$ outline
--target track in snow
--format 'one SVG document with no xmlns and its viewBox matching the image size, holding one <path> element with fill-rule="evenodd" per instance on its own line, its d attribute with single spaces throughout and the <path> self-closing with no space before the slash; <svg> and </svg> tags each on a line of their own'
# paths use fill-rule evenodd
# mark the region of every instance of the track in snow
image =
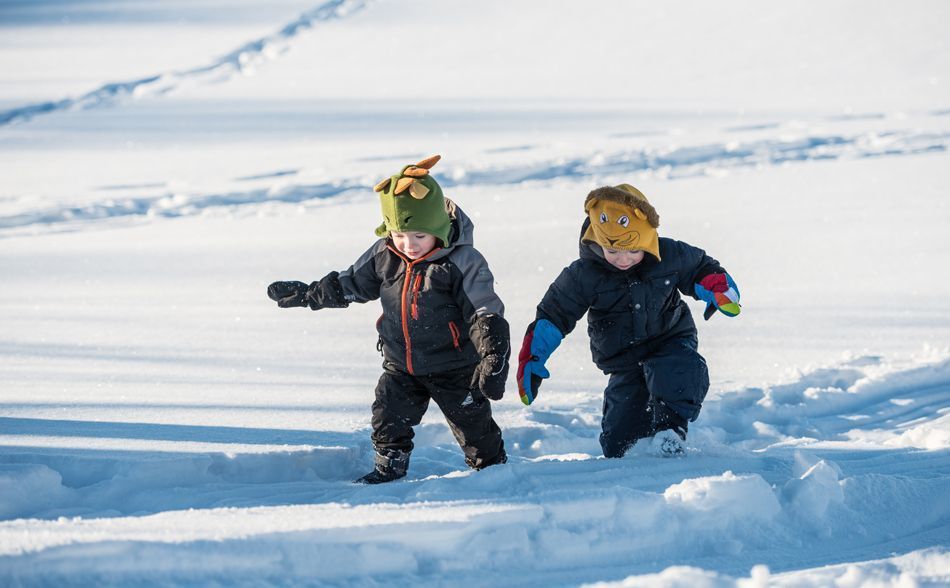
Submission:
<svg viewBox="0 0 950 588">
<path fill-rule="evenodd" d="M 146 76 L 137 79 L 108 83 L 80 96 L 22 106 L 0 112 L 0 127 L 14 123 L 25 122 L 38 116 L 66 110 L 95 108 L 113 104 L 126 98 L 162 95 L 171 92 L 184 83 L 204 83 L 219 82 L 241 74 L 283 54 L 296 37 L 320 23 L 346 17 L 365 8 L 372 0 L 330 0 L 304 13 L 275 33 L 250 41 L 208 64 L 188 69 Z"/>
</svg>

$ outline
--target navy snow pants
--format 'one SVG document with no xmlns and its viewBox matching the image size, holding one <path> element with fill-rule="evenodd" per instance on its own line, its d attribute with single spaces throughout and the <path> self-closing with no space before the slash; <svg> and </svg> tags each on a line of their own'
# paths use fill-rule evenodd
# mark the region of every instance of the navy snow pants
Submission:
<svg viewBox="0 0 950 588">
<path fill-rule="evenodd" d="M 675 339 L 666 342 L 647 356 L 629 371 L 611 373 L 604 395 L 602 429 L 600 441 L 605 457 L 620 457 L 639 439 L 653 436 L 658 431 L 680 427 L 685 435 L 688 422 L 696 420 L 709 386 L 708 372 L 705 360 L 697 351 L 697 338 L 693 336 Z"/>
</svg>

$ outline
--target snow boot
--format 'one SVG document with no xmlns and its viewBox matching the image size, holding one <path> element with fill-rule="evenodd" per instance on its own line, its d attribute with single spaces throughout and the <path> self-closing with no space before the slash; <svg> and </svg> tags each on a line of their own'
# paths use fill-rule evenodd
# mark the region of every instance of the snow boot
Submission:
<svg viewBox="0 0 950 588">
<path fill-rule="evenodd" d="M 680 437 L 678 433 L 671 429 L 657 432 L 652 442 L 651 448 L 654 453 L 662 457 L 672 457 L 681 456 L 685 454 L 684 440 Z"/>
<path fill-rule="evenodd" d="M 661 400 L 654 402 L 654 427 L 655 433 L 652 447 L 662 456 L 676 456 L 685 454 L 685 443 L 689 422 L 677 413 Z"/>
<path fill-rule="evenodd" d="M 354 482 L 364 484 L 376 484 L 390 482 L 396 480 L 405 476 L 407 472 L 409 463 L 410 453 L 405 451 L 395 450 L 377 450 L 375 458 L 375 469 Z"/>
<path fill-rule="evenodd" d="M 474 465 L 466 460 L 468 465 L 477 471 L 479 471 L 491 466 L 503 464 L 507 463 L 507 454 L 503 446 L 500 451 L 494 458 L 489 461 L 481 463 L 478 465 Z"/>
</svg>

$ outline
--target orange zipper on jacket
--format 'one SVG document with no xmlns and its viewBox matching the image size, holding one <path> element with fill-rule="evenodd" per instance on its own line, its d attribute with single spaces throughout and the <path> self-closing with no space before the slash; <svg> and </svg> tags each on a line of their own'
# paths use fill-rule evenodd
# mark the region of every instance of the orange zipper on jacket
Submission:
<svg viewBox="0 0 950 588">
<path fill-rule="evenodd" d="M 401 311 L 402 329 L 406 344 L 406 363 L 407 371 L 411 374 L 415 374 L 412 367 L 411 348 L 411 343 L 408 326 L 408 319 L 407 314 L 409 310 L 409 302 L 407 298 L 410 288 L 413 273 L 412 272 L 414 265 L 424 260 L 441 249 L 437 247 L 425 255 L 415 260 L 410 260 L 391 245 L 386 246 L 407 264 L 406 272 L 401 294 Z"/>
<path fill-rule="evenodd" d="M 422 281 L 422 273 L 416 275 L 413 287 L 412 292 L 411 315 L 414 320 L 418 320 L 418 303 L 417 305 L 419 291 Z"/>
<path fill-rule="evenodd" d="M 453 339 L 453 343 L 456 350 L 460 350 L 460 344 L 459 340 L 460 334 L 459 330 L 454 321 L 449 321 L 449 329 L 451 333 Z"/>
</svg>

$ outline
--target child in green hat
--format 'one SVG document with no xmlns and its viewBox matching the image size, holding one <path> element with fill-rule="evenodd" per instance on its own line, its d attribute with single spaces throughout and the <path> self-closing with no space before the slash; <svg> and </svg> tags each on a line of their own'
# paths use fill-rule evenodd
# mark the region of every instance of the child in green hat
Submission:
<svg viewBox="0 0 950 588">
<path fill-rule="evenodd" d="M 268 296 L 282 307 L 337 308 L 380 298 L 384 312 L 377 325 L 381 350 L 385 359 L 372 410 L 373 443 L 376 450 L 375 469 L 356 482 L 372 484 L 387 482 L 406 476 L 413 444 L 413 427 L 419 424 L 431 399 L 439 405 L 471 468 L 479 469 L 508 461 L 500 429 L 493 419 L 489 400 L 501 400 L 509 367 L 510 343 L 508 322 L 503 318 L 504 306 L 493 290 L 494 278 L 483 256 L 473 246 L 473 222 L 444 193 L 429 171 L 441 158 L 437 155 L 404 168 L 375 187 L 381 198 L 383 222 L 375 231 L 379 239 L 351 267 L 342 272 L 333 272 L 309 285 L 302 282 L 274 282 L 268 288 Z"/>
</svg>

